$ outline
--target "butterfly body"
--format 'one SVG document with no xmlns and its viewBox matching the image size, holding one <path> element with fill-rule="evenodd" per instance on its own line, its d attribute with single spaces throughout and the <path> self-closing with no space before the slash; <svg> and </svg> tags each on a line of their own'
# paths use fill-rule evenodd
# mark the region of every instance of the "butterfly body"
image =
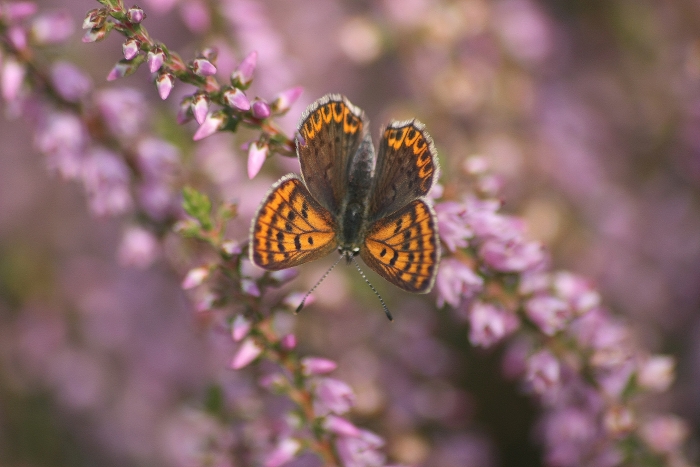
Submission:
<svg viewBox="0 0 700 467">
<path fill-rule="evenodd" d="M 439 259 L 439 243 L 435 214 L 425 198 L 437 176 L 438 167 L 434 146 L 423 125 L 416 121 L 392 122 L 383 132 L 377 152 L 366 129 L 367 120 L 363 112 L 340 95 L 327 95 L 310 106 L 301 118 L 297 148 L 303 179 L 291 173 L 279 180 L 263 200 L 251 225 L 250 242 L 251 261 L 265 269 L 274 270 L 287 268 L 324 256 L 336 249 L 349 263 L 358 253 L 371 268 L 395 285 L 406 290 L 420 293 L 429 291 L 433 284 Z"/>
</svg>

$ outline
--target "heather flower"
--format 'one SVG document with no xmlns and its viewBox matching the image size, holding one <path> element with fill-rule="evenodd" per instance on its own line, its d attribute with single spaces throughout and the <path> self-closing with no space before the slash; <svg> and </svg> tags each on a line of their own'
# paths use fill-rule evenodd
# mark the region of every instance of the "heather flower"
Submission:
<svg viewBox="0 0 700 467">
<path fill-rule="evenodd" d="M 483 286 L 483 279 L 464 263 L 454 258 L 447 258 L 442 260 L 436 277 L 437 301 L 438 307 L 442 307 L 446 303 L 455 308 L 458 307 L 462 300 L 466 298 L 470 298 L 480 291 Z"/>
<path fill-rule="evenodd" d="M 160 97 L 163 100 L 167 99 L 174 86 L 175 79 L 173 75 L 167 72 L 162 72 L 157 75 L 156 81 L 156 86 Z"/>
<path fill-rule="evenodd" d="M 315 379 L 314 388 L 313 386 L 315 396 L 314 403 L 314 413 L 319 417 L 327 415 L 332 413 L 340 415 L 349 411 L 355 403 L 355 396 L 351 387 L 341 380 L 325 377 Z"/>
<path fill-rule="evenodd" d="M 179 159 L 179 148 L 164 140 L 152 137 L 148 137 L 140 140 L 137 145 L 136 152 L 138 166 L 144 177 L 161 180 L 173 174 Z"/>
<path fill-rule="evenodd" d="M 257 52 L 253 51 L 241 62 L 236 70 L 231 74 L 231 82 L 233 86 L 241 89 L 245 89 L 250 85 L 257 61 Z"/>
<path fill-rule="evenodd" d="M 67 101 L 72 102 L 78 102 L 86 96 L 92 89 L 92 81 L 89 76 L 82 72 L 79 68 L 68 62 L 58 61 L 53 64 L 51 68 L 51 81 L 54 87 L 60 96 Z"/>
<path fill-rule="evenodd" d="M 440 234 L 440 239 L 447 247 L 452 252 L 459 248 L 464 248 L 468 246 L 468 240 L 473 236 L 473 232 L 467 225 L 465 216 L 466 210 L 465 206 L 460 203 L 449 201 L 435 204 L 435 209 L 438 221 L 438 227 Z"/>
<path fill-rule="evenodd" d="M 233 340 L 237 342 L 241 340 L 248 335 L 252 327 L 252 322 L 243 316 L 244 315 L 239 314 L 234 318 L 232 325 L 232 336 Z"/>
<path fill-rule="evenodd" d="M 58 172 L 63 178 L 72 179 L 81 175 L 84 158 L 83 152 L 86 140 L 86 134 L 82 121 L 76 116 L 69 113 L 52 113 L 38 127 L 35 138 L 36 147 L 47 157 L 47 165 L 49 170 Z"/>
<path fill-rule="evenodd" d="M 578 408 L 566 407 L 561 410 L 557 410 L 548 414 L 543 421 L 544 429 L 544 438 L 549 449 L 546 454 L 547 464 L 553 465 L 574 467 L 580 465 L 582 459 L 590 449 L 590 445 L 594 440 L 597 434 L 597 424 L 593 414 Z"/>
<path fill-rule="evenodd" d="M 674 378 L 674 372 L 675 360 L 671 356 L 657 355 L 647 358 L 640 366 L 637 375 L 637 383 L 640 387 L 657 392 L 662 392 L 668 389 L 672 383 Z"/>
<path fill-rule="evenodd" d="M 336 442 L 336 448 L 345 467 L 379 467 L 384 465 L 385 461 L 385 455 L 378 450 L 384 445 L 384 440 L 377 435 L 366 430 L 360 430 L 360 436 L 343 436 L 338 438 Z"/>
<path fill-rule="evenodd" d="M 223 97 L 227 105 L 233 108 L 237 109 L 241 111 L 246 111 L 250 109 L 250 103 L 247 97 L 244 92 L 237 88 L 230 88 L 223 93 Z"/>
<path fill-rule="evenodd" d="M 194 73 L 198 75 L 203 77 L 215 75 L 217 70 L 215 66 L 208 60 L 204 58 L 198 58 L 193 61 L 192 65 L 192 69 Z"/>
<path fill-rule="evenodd" d="M 7 31 L 7 35 L 8 41 L 13 48 L 18 51 L 22 51 L 26 50 L 28 45 L 28 41 L 27 32 L 22 26 L 17 25 L 10 27 Z"/>
<path fill-rule="evenodd" d="M 211 272 L 209 266 L 202 266 L 190 269 L 181 283 L 181 287 L 185 290 L 191 289 L 200 285 L 205 281 Z"/>
<path fill-rule="evenodd" d="M 84 185 L 89 197 L 90 208 L 94 214 L 100 216 L 121 214 L 131 207 L 132 201 L 129 189 L 129 182 L 130 178 L 128 168 L 120 158 L 112 152 L 98 147 L 84 160 L 82 177 Z"/>
<path fill-rule="evenodd" d="M 330 414 L 324 418 L 324 428 L 331 432 L 341 436 L 357 437 L 361 435 L 361 430 L 349 421 L 347 419 L 331 414 Z"/>
<path fill-rule="evenodd" d="M 331 360 L 323 358 L 315 357 L 307 357 L 303 358 L 301 362 L 303 371 L 307 376 L 312 375 L 318 375 L 328 373 L 334 371 L 337 367 L 337 363 Z"/>
<path fill-rule="evenodd" d="M 198 124 L 202 125 L 204 121 L 207 116 L 209 108 L 209 99 L 206 94 L 202 93 L 198 93 L 193 96 L 191 103 L 192 113 Z"/>
<path fill-rule="evenodd" d="M 531 385 L 535 392 L 539 394 L 544 394 L 557 387 L 560 383 L 560 365 L 556 358 L 547 350 L 543 349 L 530 356 L 527 362 L 526 379 Z"/>
<path fill-rule="evenodd" d="M 554 290 L 557 295 L 568 302 L 573 309 L 579 314 L 584 313 L 596 307 L 601 303 L 600 294 L 592 288 L 589 282 L 581 277 L 569 272 L 561 271 L 553 275 L 552 281 Z"/>
<path fill-rule="evenodd" d="M 537 266 L 544 261 L 545 257 L 542 247 L 539 243 L 531 241 L 527 241 L 521 238 L 513 238 L 505 240 L 497 238 L 490 238 L 481 244 L 479 248 L 479 256 L 490 266 L 496 270 L 504 272 L 521 272 Z"/>
<path fill-rule="evenodd" d="M 283 336 L 280 340 L 280 344 L 283 350 L 290 351 L 296 348 L 297 343 L 295 335 L 290 333 Z"/>
<path fill-rule="evenodd" d="M 266 467 L 278 467 L 294 459 L 301 449 L 301 443 L 295 439 L 289 438 L 284 438 L 266 457 L 263 464 Z"/>
<path fill-rule="evenodd" d="M 251 106 L 251 112 L 254 118 L 261 119 L 261 120 L 270 117 L 271 113 L 270 106 L 264 101 L 259 99 L 255 99 Z"/>
<path fill-rule="evenodd" d="M 103 40 L 111 29 L 111 23 L 106 22 L 101 26 L 92 28 L 86 31 L 82 38 L 82 43 L 88 43 L 97 42 Z"/>
<path fill-rule="evenodd" d="M 516 316 L 512 313 L 506 311 L 492 304 L 477 301 L 472 304 L 469 313 L 469 321 L 470 325 L 469 336 L 470 342 L 474 345 L 484 347 L 489 347 L 497 343 L 510 334 L 519 326 L 519 322 Z"/>
<path fill-rule="evenodd" d="M 149 113 L 144 98 L 141 93 L 133 89 L 127 88 L 113 88 L 100 91 L 96 97 L 97 106 L 108 128 L 113 135 L 120 138 L 132 138 L 141 132 L 146 123 Z"/>
<path fill-rule="evenodd" d="M 101 8 L 88 11 L 82 25 L 82 29 L 93 29 L 102 27 L 105 22 L 108 13 L 106 8 Z"/>
<path fill-rule="evenodd" d="M 0 15 L 10 23 L 18 22 L 35 14 L 38 9 L 36 3 L 29 1 L 17 1 L 13 2 L 4 2 L 0 7 Z"/>
<path fill-rule="evenodd" d="M 152 232 L 140 227 L 131 227 L 126 230 L 123 236 L 121 244 L 118 251 L 118 259 L 120 264 L 124 266 L 133 266 L 140 269 L 145 269 L 151 265 L 158 255 L 159 251 L 159 244 Z"/>
<path fill-rule="evenodd" d="M 248 295 L 256 297 L 260 297 L 261 293 L 260 289 L 258 285 L 254 280 L 247 278 L 243 278 L 241 281 L 241 291 Z"/>
<path fill-rule="evenodd" d="M 211 114 L 207 115 L 202 123 L 193 136 L 193 141 L 198 141 L 215 133 L 226 125 L 226 116 L 224 112 L 218 111 Z"/>
<path fill-rule="evenodd" d="M 143 10 L 137 6 L 133 6 L 127 10 L 126 16 L 128 21 L 133 24 L 138 24 L 142 22 L 145 18 L 145 14 Z"/>
<path fill-rule="evenodd" d="M 188 0 L 180 3 L 180 7 L 181 17 L 188 29 L 196 33 L 202 33 L 208 30 L 211 23 L 211 19 L 208 7 L 206 3 L 200 0 Z"/>
<path fill-rule="evenodd" d="M 272 110 L 276 113 L 283 113 L 289 110 L 289 109 L 298 99 L 302 93 L 303 89 L 300 85 L 282 92 L 275 97 L 270 106 Z"/>
<path fill-rule="evenodd" d="M 66 11 L 50 13 L 36 17 L 32 22 L 30 32 L 32 38 L 35 43 L 41 45 L 54 44 L 62 42 L 70 37 L 74 30 L 74 26 L 72 18 Z"/>
<path fill-rule="evenodd" d="M 538 296 L 528 300 L 525 304 L 525 311 L 527 315 L 540 329 L 544 333 L 550 336 L 564 328 L 572 314 L 567 303 L 559 299 L 549 296 Z"/>
<path fill-rule="evenodd" d="M 263 164 L 267 157 L 269 150 L 267 144 L 256 142 L 250 144 L 248 155 L 248 175 L 249 179 L 253 179 L 259 172 Z"/>
<path fill-rule="evenodd" d="M 607 432 L 615 438 L 619 438 L 628 435 L 635 427 L 636 420 L 634 415 L 630 409 L 624 406 L 615 406 L 607 410 L 603 419 L 603 424 Z"/>
<path fill-rule="evenodd" d="M 242 368 L 253 362 L 262 353 L 263 349 L 254 339 L 250 337 L 243 341 L 233 358 L 230 365 L 231 369 L 237 370 Z"/>
<path fill-rule="evenodd" d="M 0 89 L 4 100 L 8 102 L 14 101 L 19 95 L 22 84 L 25 76 L 26 70 L 25 66 L 13 58 L 8 56 L 3 62 L 0 62 L 0 66 L 2 66 L 0 81 Z"/>
<path fill-rule="evenodd" d="M 123 54 L 126 60 L 131 60 L 139 53 L 141 44 L 137 38 L 129 38 L 123 43 L 122 48 Z"/>
<path fill-rule="evenodd" d="M 153 220 L 161 221 L 167 218 L 167 216 L 175 212 L 177 208 L 177 196 L 173 189 L 153 179 L 146 179 L 137 187 L 138 203 L 140 208 Z"/>
<path fill-rule="evenodd" d="M 651 448 L 658 453 L 669 453 L 677 450 L 687 437 L 689 430 L 686 422 L 676 416 L 670 415 L 659 415 L 647 421 L 642 425 L 641 432 L 642 437 Z"/>
<path fill-rule="evenodd" d="M 149 71 L 153 73 L 159 70 L 162 66 L 165 60 L 165 54 L 161 47 L 157 47 L 148 52 L 146 60 L 148 65 Z"/>
</svg>

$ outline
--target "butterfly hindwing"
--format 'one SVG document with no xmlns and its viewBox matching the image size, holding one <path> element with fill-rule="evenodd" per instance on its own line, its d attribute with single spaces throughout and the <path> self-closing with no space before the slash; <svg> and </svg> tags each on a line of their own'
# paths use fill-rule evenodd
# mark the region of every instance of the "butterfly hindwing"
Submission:
<svg viewBox="0 0 700 467">
<path fill-rule="evenodd" d="M 315 199 L 330 212 L 337 215 L 347 189 L 349 165 L 351 159 L 357 150 L 365 134 L 366 119 L 363 112 L 348 101 L 344 96 L 329 94 L 318 100 L 307 109 L 302 116 L 299 126 L 299 137 L 297 141 L 297 150 L 304 182 Z"/>
<path fill-rule="evenodd" d="M 407 291 L 422 293 L 430 291 L 436 275 L 439 258 L 439 246 L 436 217 L 430 205 L 421 199 L 413 201 L 401 209 L 386 217 L 378 219 L 370 225 L 366 233 L 360 254 L 367 265 L 390 282 Z"/>
<path fill-rule="evenodd" d="M 295 174 L 289 174 L 274 184 L 261 204 L 251 225 L 250 238 L 250 258 L 253 263 L 265 269 L 272 270 L 284 269 L 323 257 L 336 248 L 337 244 L 336 234 L 337 230 L 336 223 L 331 213 L 314 200 L 302 181 Z"/>
<path fill-rule="evenodd" d="M 423 124 L 415 120 L 401 122 L 395 121 L 390 123 L 382 133 L 377 153 L 377 161 L 375 169 L 375 180 L 372 194 L 369 201 L 369 220 L 373 221 L 388 215 L 403 207 L 412 201 L 427 195 L 438 176 L 437 154 L 432 139 L 425 130 Z"/>
</svg>

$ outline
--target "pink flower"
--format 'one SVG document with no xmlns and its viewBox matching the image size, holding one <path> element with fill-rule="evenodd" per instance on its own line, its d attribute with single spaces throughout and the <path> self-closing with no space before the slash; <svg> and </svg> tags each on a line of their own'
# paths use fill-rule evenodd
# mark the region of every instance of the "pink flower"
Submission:
<svg viewBox="0 0 700 467">
<path fill-rule="evenodd" d="M 94 214 L 99 216 L 120 214 L 130 208 L 132 201 L 128 183 L 130 178 L 128 168 L 117 155 L 107 150 L 99 148 L 84 160 L 82 177 L 84 185 L 89 197 L 90 208 Z"/>
<path fill-rule="evenodd" d="M 122 48 L 123 54 L 126 60 L 130 60 L 134 58 L 139 52 L 141 44 L 139 40 L 135 38 L 129 38 L 123 43 Z"/>
<path fill-rule="evenodd" d="M 265 458 L 264 467 L 278 467 L 294 459 L 301 449 L 301 443 L 295 439 L 289 438 L 284 438 Z"/>
<path fill-rule="evenodd" d="M 232 336 L 233 340 L 237 342 L 242 340 L 250 331 L 252 327 L 251 321 L 246 318 L 242 315 L 238 314 L 234 319 L 232 326 Z"/>
<path fill-rule="evenodd" d="M 267 157 L 269 150 L 269 148 L 265 143 L 254 142 L 250 144 L 248 156 L 248 173 L 249 179 L 253 179 L 258 174 L 261 169 L 263 164 Z"/>
<path fill-rule="evenodd" d="M 33 39 L 37 44 L 54 44 L 62 42 L 70 37 L 74 30 L 74 26 L 72 18 L 67 11 L 61 11 L 41 15 L 33 20 L 30 32 Z"/>
<path fill-rule="evenodd" d="M 465 216 L 466 210 L 465 206 L 460 203 L 449 201 L 435 204 L 435 209 L 438 221 L 438 226 L 440 234 L 440 239 L 447 247 L 450 251 L 454 251 L 459 248 L 465 248 L 468 244 L 468 239 L 473 236 L 473 232 L 467 225 Z"/>
<path fill-rule="evenodd" d="M 243 278 L 241 281 L 241 291 L 248 295 L 255 297 L 260 297 L 261 293 L 260 289 L 255 281 L 251 279 L 247 278 Z"/>
<path fill-rule="evenodd" d="M 669 388 L 673 381 L 674 377 L 674 371 L 675 361 L 672 356 L 656 355 L 648 358 L 640 365 L 637 375 L 637 384 L 643 388 L 658 392 L 662 392 Z"/>
<path fill-rule="evenodd" d="M 230 367 L 235 370 L 241 369 L 254 361 L 262 353 L 263 349 L 253 338 L 247 338 L 241 345 L 231 361 Z"/>
<path fill-rule="evenodd" d="M 471 297 L 480 291 L 483 286 L 483 279 L 474 272 L 466 265 L 460 261 L 454 258 L 448 258 L 441 261 L 436 280 L 437 298 L 438 307 L 442 307 L 446 303 L 455 308 L 461 303 L 462 299 Z"/>
<path fill-rule="evenodd" d="M 10 23 L 18 22 L 35 14 L 38 9 L 37 5 L 32 1 L 18 1 L 14 2 L 4 2 L 0 11 L 0 14 Z"/>
<path fill-rule="evenodd" d="M 149 117 L 148 107 L 146 105 L 145 99 L 141 93 L 133 89 L 127 88 L 112 88 L 99 91 L 96 97 L 97 104 L 101 114 L 109 130 L 113 136 L 124 138 L 132 138 L 142 131 Z"/>
<path fill-rule="evenodd" d="M 313 357 L 304 357 L 301 362 L 303 371 L 305 375 L 318 375 L 328 373 L 334 371 L 337 367 L 337 363 L 331 360 L 323 358 Z"/>
<path fill-rule="evenodd" d="M 211 114 L 207 115 L 203 122 L 197 130 L 193 136 L 193 140 L 198 141 L 215 133 L 226 125 L 226 117 L 224 113 L 220 111 L 218 111 Z"/>
<path fill-rule="evenodd" d="M 560 382 L 560 363 L 548 350 L 544 349 L 530 356 L 527 362 L 526 380 L 530 383 L 535 392 L 539 394 L 544 394 L 559 386 Z"/>
<path fill-rule="evenodd" d="M 259 119 L 264 119 L 268 118 L 271 114 L 271 110 L 269 105 L 265 101 L 257 99 L 251 104 L 251 112 L 254 118 Z"/>
<path fill-rule="evenodd" d="M 257 52 L 253 51 L 241 62 L 236 70 L 231 74 L 231 82 L 233 86 L 241 89 L 245 89 L 250 85 L 257 61 Z"/>
<path fill-rule="evenodd" d="M 209 29 L 211 22 L 209 9 L 207 3 L 199 0 L 190 0 L 181 2 L 179 6 L 180 8 L 181 17 L 188 28 L 195 33 L 204 33 Z"/>
<path fill-rule="evenodd" d="M 469 314 L 470 329 L 469 334 L 470 342 L 474 345 L 487 348 L 497 343 L 510 334 L 519 326 L 519 322 L 516 316 L 512 313 L 506 311 L 492 304 L 476 301 L 471 307 Z"/>
<path fill-rule="evenodd" d="M 384 440 L 375 434 L 365 430 L 360 430 L 360 436 L 349 436 L 339 437 L 336 442 L 336 447 L 344 467 L 378 467 L 385 465 L 385 455 L 378 450 L 384 445 Z"/>
<path fill-rule="evenodd" d="M 552 281 L 555 292 L 558 296 L 567 301 L 574 310 L 579 314 L 584 313 L 600 305 L 601 298 L 598 292 L 593 289 L 589 281 L 570 272 L 562 271 L 555 274 Z"/>
<path fill-rule="evenodd" d="M 81 175 L 84 158 L 83 152 L 86 140 L 86 132 L 82 121 L 76 116 L 70 113 L 55 113 L 49 115 L 38 128 L 36 135 L 35 144 L 40 151 L 47 156 L 48 169 L 57 171 L 63 178 L 73 179 Z"/>
<path fill-rule="evenodd" d="M 126 16 L 128 21 L 133 24 L 138 24 L 142 22 L 145 18 L 144 10 L 136 6 L 133 6 L 127 10 Z"/>
<path fill-rule="evenodd" d="M 362 431 L 349 421 L 347 419 L 331 414 L 329 414 L 324 421 L 324 427 L 329 431 L 338 435 L 353 437 L 359 437 Z"/>
<path fill-rule="evenodd" d="M 205 281 L 211 272 L 209 266 L 203 266 L 190 269 L 181 283 L 181 287 L 185 290 L 191 289 L 200 285 Z"/>
<path fill-rule="evenodd" d="M 355 396 L 350 386 L 340 380 L 326 377 L 315 379 L 314 390 L 315 397 L 314 404 L 314 411 L 317 416 L 325 416 L 331 413 L 342 414 L 348 412 L 355 403 Z"/>
<path fill-rule="evenodd" d="M 271 108 L 277 113 L 283 113 L 289 110 L 290 107 L 295 103 L 302 93 L 304 89 L 300 86 L 297 86 L 282 92 L 276 96 L 271 105 Z"/>
<path fill-rule="evenodd" d="M 6 57 L 3 62 L 0 62 L 0 66 L 2 67 L 0 79 L 0 88 L 2 96 L 5 101 L 14 101 L 18 96 L 25 76 L 26 70 L 24 65 L 20 63 L 12 57 Z"/>
<path fill-rule="evenodd" d="M 70 102 L 78 102 L 88 94 L 92 88 L 92 81 L 88 75 L 82 72 L 79 68 L 68 62 L 58 61 L 52 65 L 50 73 L 51 81 L 58 94 L 64 99 Z"/>
<path fill-rule="evenodd" d="M 482 243 L 479 249 L 479 254 L 489 266 L 496 270 L 504 272 L 521 272 L 540 265 L 545 259 L 542 245 L 537 242 L 531 241 L 527 241 L 522 238 L 512 238 L 505 240 L 497 238 L 491 238 Z"/>
<path fill-rule="evenodd" d="M 175 80 L 173 75 L 167 72 L 161 72 L 156 79 L 156 86 L 160 97 L 163 100 L 167 99 L 174 86 Z"/>
<path fill-rule="evenodd" d="M 209 107 L 209 99 L 207 95 L 203 93 L 198 93 L 193 96 L 191 103 L 192 113 L 197 123 L 201 125 L 204 121 L 208 113 Z"/>
<path fill-rule="evenodd" d="M 127 229 L 123 236 L 118 252 L 119 263 L 124 266 L 133 266 L 140 269 L 144 269 L 150 266 L 157 257 L 159 253 L 159 244 L 153 233 L 141 227 L 132 226 Z"/>
<path fill-rule="evenodd" d="M 676 416 L 668 415 L 661 415 L 655 417 L 648 421 L 642 426 L 641 433 L 643 438 L 651 448 L 653 450 L 658 453 L 669 453 L 677 450 L 687 437 L 689 433 L 689 429 L 685 421 Z"/>
<path fill-rule="evenodd" d="M 153 73 L 157 71 L 161 68 L 165 61 L 165 54 L 161 47 L 157 46 L 152 50 L 147 53 L 147 62 L 150 72 Z"/>
<path fill-rule="evenodd" d="M 297 343 L 295 335 L 290 333 L 283 336 L 280 340 L 280 344 L 283 350 L 289 351 L 294 349 L 296 347 Z"/>
<path fill-rule="evenodd" d="M 528 316 L 540 329 L 544 333 L 550 336 L 563 329 L 566 324 L 572 316 L 572 312 L 567 303 L 560 299 L 549 296 L 538 296 L 528 300 L 525 304 L 525 311 Z"/>
<path fill-rule="evenodd" d="M 223 97 L 227 105 L 231 107 L 242 111 L 246 111 L 250 109 L 250 103 L 247 97 L 244 92 L 237 88 L 232 88 L 227 90 L 223 93 Z"/>
<path fill-rule="evenodd" d="M 204 58 L 198 58 L 193 61 L 192 65 L 192 69 L 195 74 L 204 77 L 215 75 L 217 71 L 216 67 L 208 60 Z"/>
</svg>

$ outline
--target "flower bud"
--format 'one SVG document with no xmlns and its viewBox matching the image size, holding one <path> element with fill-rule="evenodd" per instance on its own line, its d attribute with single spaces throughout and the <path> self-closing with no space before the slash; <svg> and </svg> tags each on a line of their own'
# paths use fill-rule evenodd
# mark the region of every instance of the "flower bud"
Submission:
<svg viewBox="0 0 700 467">
<path fill-rule="evenodd" d="M 162 66 L 165 60 L 165 54 L 161 47 L 157 46 L 152 50 L 148 52 L 147 57 L 147 61 L 150 73 L 152 73 L 159 70 Z"/>
<path fill-rule="evenodd" d="M 233 86 L 241 89 L 245 89 L 250 85 L 257 61 L 257 52 L 253 51 L 241 62 L 235 71 L 231 74 L 231 82 Z"/>
<path fill-rule="evenodd" d="M 244 92 L 237 88 L 230 88 L 223 93 L 223 97 L 227 105 L 238 110 L 245 111 L 249 110 L 251 106 L 249 101 L 247 97 Z"/>
<path fill-rule="evenodd" d="M 253 179 L 259 172 L 266 158 L 269 151 L 267 144 L 257 142 L 253 142 L 249 147 L 248 164 L 247 166 L 249 179 Z"/>
<path fill-rule="evenodd" d="M 162 100 L 165 100 L 169 95 L 174 86 L 174 79 L 173 75 L 167 72 L 161 72 L 156 79 L 156 84 L 158 92 Z"/>
<path fill-rule="evenodd" d="M 251 107 L 251 112 L 254 118 L 262 120 L 267 118 L 270 116 L 271 112 L 270 108 L 268 104 L 262 100 L 256 99 L 253 103 Z"/>
<path fill-rule="evenodd" d="M 262 352 L 262 347 L 257 344 L 252 338 L 247 338 L 241 345 L 231 361 L 230 368 L 237 370 L 243 368 L 255 360 Z"/>
<path fill-rule="evenodd" d="M 303 91 L 303 89 L 300 85 L 282 92 L 274 99 L 271 105 L 272 110 L 276 113 L 283 113 L 289 110 L 289 109 L 296 101 L 299 97 Z"/>
<path fill-rule="evenodd" d="M 124 42 L 122 47 L 124 56 L 126 60 L 130 60 L 134 58 L 138 53 L 140 49 L 141 44 L 139 40 L 135 38 L 129 38 Z"/>
<path fill-rule="evenodd" d="M 107 10 L 104 8 L 89 10 L 82 24 L 82 29 L 90 29 L 99 28 L 103 26 L 107 17 Z"/>
<path fill-rule="evenodd" d="M 193 136 L 193 141 L 198 141 L 213 134 L 225 126 L 228 117 L 221 111 L 218 111 L 211 114 L 207 115 L 203 122 Z"/>
<path fill-rule="evenodd" d="M 191 106 L 192 106 L 192 113 L 196 121 L 201 125 L 204 121 L 207 115 L 209 107 L 209 99 L 207 95 L 203 93 L 198 93 L 194 95 Z"/>
<path fill-rule="evenodd" d="M 146 17 L 144 11 L 138 6 L 134 5 L 134 6 L 128 9 L 126 15 L 129 22 L 133 24 L 138 24 L 142 22 Z"/>
<path fill-rule="evenodd" d="M 205 77 L 214 75 L 217 70 L 215 66 L 208 60 L 204 58 L 198 58 L 193 61 L 192 65 L 192 69 L 195 74 L 199 76 Z"/>
</svg>

